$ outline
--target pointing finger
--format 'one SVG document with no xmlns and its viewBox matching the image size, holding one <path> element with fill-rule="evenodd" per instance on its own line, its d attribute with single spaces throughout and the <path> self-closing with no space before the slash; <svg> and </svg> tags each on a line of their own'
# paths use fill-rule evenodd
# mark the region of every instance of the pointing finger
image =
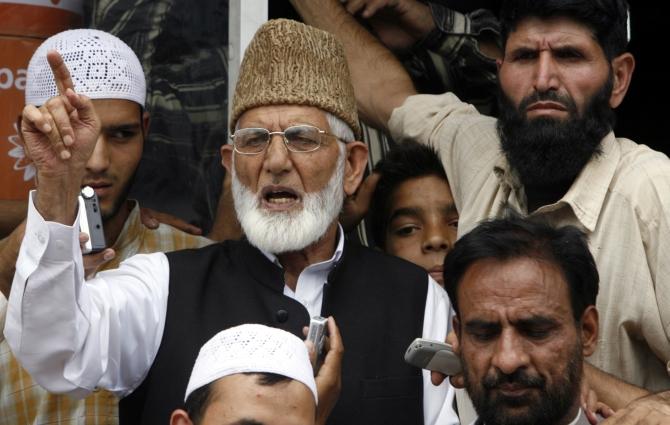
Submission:
<svg viewBox="0 0 670 425">
<path fill-rule="evenodd" d="M 65 94 L 66 89 L 74 89 L 74 85 L 69 71 L 61 55 L 55 50 L 51 50 L 47 52 L 47 60 L 52 70 L 59 94 Z"/>
</svg>

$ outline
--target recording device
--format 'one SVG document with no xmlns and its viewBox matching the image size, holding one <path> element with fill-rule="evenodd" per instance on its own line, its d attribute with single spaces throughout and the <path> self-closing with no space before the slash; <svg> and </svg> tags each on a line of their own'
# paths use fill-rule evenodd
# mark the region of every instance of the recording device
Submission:
<svg viewBox="0 0 670 425">
<path fill-rule="evenodd" d="M 307 336 L 307 340 L 313 342 L 317 356 L 317 359 L 321 357 L 322 352 L 325 339 L 325 334 L 327 322 L 327 319 L 320 316 L 315 316 L 311 318 L 308 332 Z"/>
<path fill-rule="evenodd" d="M 80 222 L 80 231 L 88 234 L 89 238 L 82 248 L 82 253 L 87 254 L 101 251 L 106 248 L 106 244 L 102 220 L 98 198 L 93 188 L 89 186 L 85 186 L 81 191 L 79 198 Z"/>
<path fill-rule="evenodd" d="M 452 376 L 458 374 L 462 371 L 462 366 L 459 358 L 453 351 L 451 345 L 438 341 L 420 338 L 416 338 L 409 346 L 405 354 L 405 362 L 423 369 L 440 372 L 448 376 Z"/>
</svg>

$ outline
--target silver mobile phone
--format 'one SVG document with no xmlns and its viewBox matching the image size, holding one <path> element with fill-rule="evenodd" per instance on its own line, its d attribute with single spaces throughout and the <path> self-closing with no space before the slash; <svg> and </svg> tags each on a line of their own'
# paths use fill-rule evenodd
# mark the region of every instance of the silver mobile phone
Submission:
<svg viewBox="0 0 670 425">
<path fill-rule="evenodd" d="M 409 346 L 405 354 L 405 362 L 423 369 L 440 372 L 448 376 L 456 375 L 462 371 L 462 366 L 459 358 L 453 351 L 451 345 L 438 341 L 420 338 L 416 338 Z"/>
<path fill-rule="evenodd" d="M 79 207 L 81 212 L 80 217 L 80 231 L 88 234 L 89 238 L 82 248 L 82 253 L 87 254 L 101 251 L 106 248 L 106 244 L 102 220 L 98 198 L 93 188 L 89 186 L 85 186 L 81 191 L 79 198 Z"/>
<path fill-rule="evenodd" d="M 320 316 L 315 316 L 311 318 L 308 332 L 307 336 L 307 340 L 313 343 L 316 351 L 317 357 L 320 357 L 322 353 L 325 336 L 327 321 L 327 319 Z"/>
</svg>

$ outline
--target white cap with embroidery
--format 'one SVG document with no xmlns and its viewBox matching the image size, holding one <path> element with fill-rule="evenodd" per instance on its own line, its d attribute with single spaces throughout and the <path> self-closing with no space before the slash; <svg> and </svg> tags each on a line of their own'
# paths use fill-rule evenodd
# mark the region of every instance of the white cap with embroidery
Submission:
<svg viewBox="0 0 670 425">
<path fill-rule="evenodd" d="M 144 107 L 146 95 L 146 85 L 145 76 L 138 58 L 130 47 L 117 37 L 103 31 L 92 29 L 75 29 L 59 33 L 45 40 L 34 53 L 28 65 L 25 94 L 25 103 L 41 106 L 49 99 L 59 94 L 54 78 L 46 57 L 48 50 L 55 50 L 60 53 L 72 77 L 75 92 L 85 95 L 92 99 L 122 99 L 134 101 Z"/>
<path fill-rule="evenodd" d="M 203 345 L 200 350 L 191 374 L 184 399 L 185 401 L 193 391 L 219 379 L 231 375 L 241 373 L 270 373 L 282 375 L 305 384 L 312 392 L 317 403 L 318 401 L 317 390 L 312 368 L 305 343 L 293 334 L 279 329 L 257 324 L 245 324 L 221 331 Z"/>
</svg>

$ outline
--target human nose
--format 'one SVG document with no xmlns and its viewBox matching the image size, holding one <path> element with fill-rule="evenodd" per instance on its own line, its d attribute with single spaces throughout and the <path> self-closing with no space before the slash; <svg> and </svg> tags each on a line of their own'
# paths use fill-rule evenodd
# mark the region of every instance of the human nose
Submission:
<svg viewBox="0 0 670 425">
<path fill-rule="evenodd" d="M 290 153 L 286 144 L 284 133 L 271 133 L 264 159 L 264 166 L 267 171 L 273 174 L 279 174 L 287 171 L 291 169 L 292 165 Z M 278 143 L 273 143 L 276 139 Z"/>
<path fill-rule="evenodd" d="M 559 86 L 559 82 L 557 65 L 554 60 L 550 51 L 540 51 L 536 65 L 534 80 L 534 87 L 537 92 L 541 93 L 553 90 L 558 90 Z"/>
<path fill-rule="evenodd" d="M 448 237 L 446 228 L 440 224 L 436 223 L 429 224 L 425 228 L 424 239 L 422 245 L 422 249 L 426 252 L 438 252 L 442 251 L 447 252 L 452 248 Z"/>
<path fill-rule="evenodd" d="M 105 136 L 101 134 L 98 138 L 95 145 L 94 149 L 86 165 L 87 171 L 91 173 L 102 173 L 106 171 L 110 164 L 109 153 L 107 143 Z"/>
<path fill-rule="evenodd" d="M 529 357 L 524 348 L 523 343 L 517 335 L 515 335 L 513 330 L 503 330 L 497 342 L 494 355 L 491 364 L 505 374 L 511 374 L 518 370 L 527 366 L 529 362 Z"/>
</svg>

